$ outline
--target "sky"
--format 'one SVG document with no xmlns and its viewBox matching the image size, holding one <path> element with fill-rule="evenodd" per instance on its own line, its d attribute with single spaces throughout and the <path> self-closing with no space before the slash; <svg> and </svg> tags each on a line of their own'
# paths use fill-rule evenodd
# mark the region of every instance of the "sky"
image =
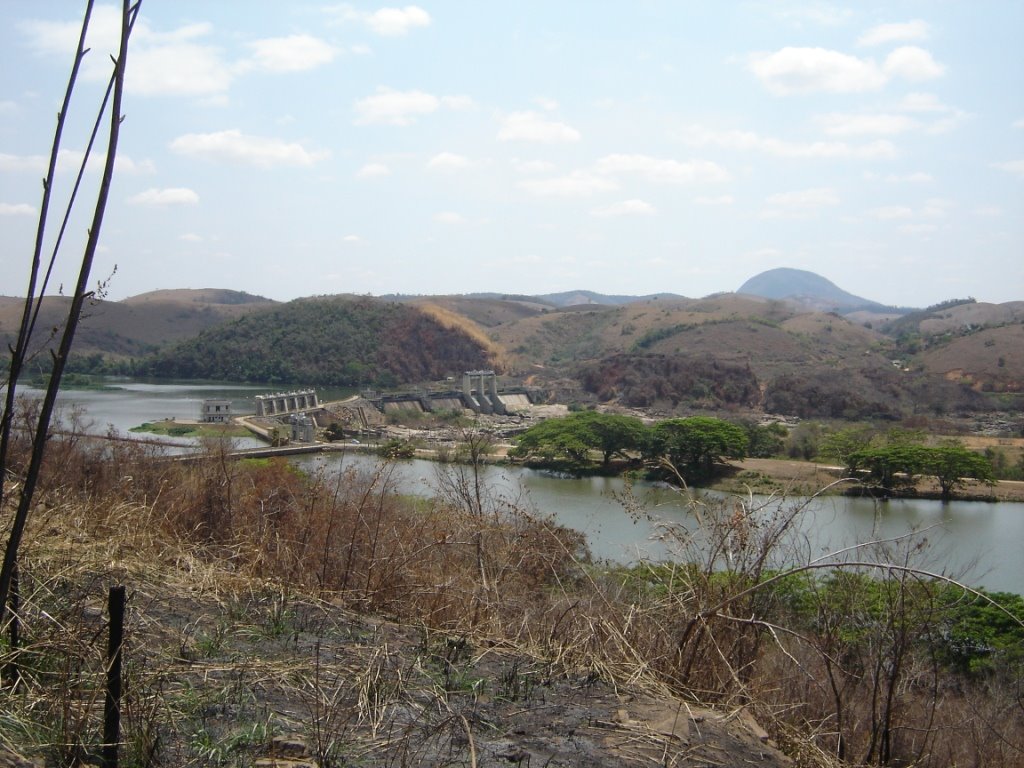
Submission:
<svg viewBox="0 0 1024 768">
<path fill-rule="evenodd" d="M 849 2 L 645 0 L 425 0 L 416 5 L 323 2 L 143 0 L 131 43 L 116 170 L 93 273 L 112 300 L 164 288 L 233 288 L 279 300 L 326 294 L 539 294 L 580 289 L 635 296 L 666 291 L 692 297 L 737 290 L 748 278 L 776 266 L 812 270 L 852 293 L 883 303 L 922 307 L 957 296 L 997 302 L 1024 300 L 1024 5 L 1020 0 L 908 0 Z M 0 0 L 0 295 L 19 295 L 25 290 L 54 125 L 75 50 L 84 2 Z M 67 196 L 116 51 L 119 9 L 97 2 L 54 193 Z M 86 172 L 81 211 L 72 216 L 50 292 L 74 284 L 102 157 Z M 59 215 L 52 214 L 47 243 L 51 249 Z"/>
</svg>

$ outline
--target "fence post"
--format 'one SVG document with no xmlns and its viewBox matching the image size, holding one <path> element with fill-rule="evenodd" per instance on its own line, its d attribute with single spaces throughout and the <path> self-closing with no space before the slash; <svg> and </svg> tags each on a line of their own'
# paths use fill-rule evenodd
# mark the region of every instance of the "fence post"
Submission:
<svg viewBox="0 0 1024 768">
<path fill-rule="evenodd" d="M 106 768 L 117 768 L 120 736 L 120 703 L 122 684 L 122 652 L 125 605 L 125 586 L 119 585 L 110 588 L 108 595 L 109 632 L 107 662 L 107 682 L 105 702 L 102 756 L 102 765 Z"/>
</svg>

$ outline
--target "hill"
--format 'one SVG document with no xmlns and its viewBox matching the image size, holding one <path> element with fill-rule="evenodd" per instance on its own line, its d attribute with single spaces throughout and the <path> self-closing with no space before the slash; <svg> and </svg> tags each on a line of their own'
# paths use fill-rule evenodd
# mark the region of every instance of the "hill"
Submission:
<svg viewBox="0 0 1024 768">
<path fill-rule="evenodd" d="M 561 399 L 611 403 L 668 414 L 697 409 L 740 409 L 823 418 L 898 418 L 923 406 L 946 410 L 986 408 L 978 393 L 942 378 L 894 368 L 895 343 L 881 333 L 832 314 L 802 311 L 784 302 L 751 296 L 722 294 L 702 299 L 653 300 L 620 306 L 591 305 L 544 312 L 490 329 L 491 337 L 506 349 L 511 372 L 555 390 Z"/>
<path fill-rule="evenodd" d="M 274 304 L 278 303 L 264 297 L 230 289 L 221 289 L 208 288 L 204 289 L 164 289 L 152 291 L 123 299 L 120 303 L 131 305 L 167 302 L 194 303 L 217 305 Z"/>
<path fill-rule="evenodd" d="M 825 278 L 810 271 L 788 268 L 776 268 L 761 273 L 747 280 L 738 290 L 739 294 L 752 295 L 772 299 L 790 301 L 809 309 L 844 314 L 855 311 L 886 312 L 900 313 L 905 311 L 883 305 L 847 292 Z"/>
<path fill-rule="evenodd" d="M 882 326 L 883 331 L 895 339 L 899 355 L 927 371 L 982 391 L 1001 392 L 1024 392 L 1024 301 L 994 304 L 965 299 L 950 301 L 912 313 Z"/>
<path fill-rule="evenodd" d="M 274 301 L 242 292 L 218 289 L 156 291 L 116 302 L 95 300 L 88 303 L 76 333 L 74 353 L 77 357 L 103 356 L 109 359 L 131 358 L 151 353 L 162 345 L 191 337 L 213 326 L 274 305 Z M 14 341 L 21 319 L 24 303 L 22 298 L 0 296 L 0 340 L 5 348 Z M 58 329 L 63 326 L 71 300 L 62 296 L 48 296 L 42 301 L 37 328 Z M 48 335 L 36 348 L 46 348 L 56 343 Z"/>
<path fill-rule="evenodd" d="M 915 414 L 965 414 L 992 409 L 1019 410 L 1024 367 L 1017 336 L 1024 324 L 1024 301 L 998 305 L 955 299 L 924 310 L 895 310 L 853 295 L 809 271 L 780 269 L 763 273 L 746 282 L 740 291 L 692 299 L 668 293 L 645 297 L 614 296 L 581 290 L 535 296 L 496 294 L 372 298 L 348 296 L 298 300 L 284 305 L 242 292 L 220 289 L 155 291 L 118 302 L 93 302 L 82 325 L 71 370 L 302 384 L 369 385 L 415 384 L 457 375 L 467 368 L 490 367 L 504 371 L 510 383 L 540 385 L 561 402 L 604 403 L 668 414 L 704 410 L 737 409 L 811 418 L 896 419 Z M 20 300 L 0 299 L 0 336 L 15 326 L 20 315 Z M 47 298 L 40 322 L 56 326 L 65 298 Z"/>
<path fill-rule="evenodd" d="M 469 369 L 492 366 L 493 356 L 483 341 L 412 306 L 366 298 L 334 297 L 297 300 L 208 329 L 192 339 L 178 343 L 143 361 L 135 372 L 162 377 L 213 379 L 290 384 L 356 386 L 370 385 L 385 386 L 442 379 Z"/>
</svg>

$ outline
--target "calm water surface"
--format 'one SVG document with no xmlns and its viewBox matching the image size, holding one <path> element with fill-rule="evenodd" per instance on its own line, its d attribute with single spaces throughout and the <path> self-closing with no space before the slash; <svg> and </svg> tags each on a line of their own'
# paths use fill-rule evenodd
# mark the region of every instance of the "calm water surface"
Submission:
<svg viewBox="0 0 1024 768">
<path fill-rule="evenodd" d="M 812 500 L 790 544 L 799 551 L 799 560 L 822 557 L 843 548 L 874 541 L 895 540 L 888 548 L 898 563 L 910 547 L 916 549 L 912 563 L 918 568 L 959 577 L 971 585 L 1024 594 L 1024 503 L 951 502 L 946 504 L 932 500 L 900 500 L 878 503 L 871 500 L 831 496 Z M 519 467 L 484 467 L 484 477 L 493 495 L 538 512 L 550 514 L 560 523 L 585 533 L 594 557 L 629 563 L 643 558 L 664 559 L 678 556 L 681 549 L 665 536 L 665 523 L 693 532 L 697 527 L 689 503 L 677 491 L 657 484 L 637 483 L 632 490 L 642 514 L 628 515 L 621 500 L 627 488 L 621 478 L 565 478 Z M 399 461 L 394 477 L 401 492 L 426 496 L 434 495 L 439 465 L 426 460 Z M 305 467 L 333 470 L 342 466 L 375 467 L 377 457 L 355 453 L 310 456 L 296 460 Z M 722 495 L 697 491 L 698 496 L 716 500 Z M 766 498 L 755 496 L 755 503 L 775 504 Z M 786 500 L 787 509 L 800 500 Z M 875 555 L 865 550 L 862 560 Z M 859 557 L 856 551 L 848 559 Z"/>
<path fill-rule="evenodd" d="M 909 532 L 917 532 L 911 543 L 928 542 L 915 564 L 933 571 L 956 575 L 970 568 L 965 580 L 973 585 L 1024 594 L 1024 503 L 953 502 L 946 504 L 929 500 L 901 500 L 884 503 L 841 497 L 827 497 L 814 501 L 802 521 L 798 546 L 803 547 L 802 557 L 818 557 L 841 548 L 868 541 L 906 537 Z M 645 557 L 660 559 L 678 556 L 678 548 L 664 539 L 662 522 L 693 530 L 696 526 L 687 502 L 671 489 L 641 482 L 633 488 L 641 515 L 633 517 L 626 513 L 620 499 L 626 488 L 621 478 L 562 478 L 518 467 L 486 467 L 485 476 L 492 493 L 535 511 L 553 515 L 560 523 L 585 533 L 594 556 L 626 563 Z M 254 395 L 270 391 L 267 387 L 232 384 L 167 383 L 115 380 L 116 390 L 65 391 L 59 400 L 66 408 L 81 407 L 92 432 L 105 432 L 111 427 L 123 433 L 144 422 L 167 418 L 196 419 L 204 397 L 231 398 L 235 412 L 252 413 Z M 402 492 L 427 496 L 434 493 L 437 465 L 424 461 L 401 462 L 396 473 Z M 345 455 L 329 454 L 299 459 L 304 466 L 333 470 L 345 463 L 371 467 L 377 458 L 354 453 Z M 236 440 L 241 446 L 261 444 L 255 438 Z M 185 438 L 174 441 L 186 445 L 195 442 Z M 19 387 L 19 391 L 30 395 L 34 390 Z"/>
</svg>

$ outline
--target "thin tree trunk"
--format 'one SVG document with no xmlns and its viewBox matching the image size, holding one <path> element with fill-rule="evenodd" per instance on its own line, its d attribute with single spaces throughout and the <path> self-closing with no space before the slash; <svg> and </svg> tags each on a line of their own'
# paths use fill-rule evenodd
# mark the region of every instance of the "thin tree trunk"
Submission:
<svg viewBox="0 0 1024 768">
<path fill-rule="evenodd" d="M 76 285 L 64 330 L 58 350 L 54 355 L 51 377 L 41 406 L 29 465 L 21 490 L 20 500 L 10 532 L 0 573 L 0 621 L 4 614 L 15 564 L 41 469 L 49 426 L 61 380 L 70 352 L 85 300 L 90 296 L 88 289 L 91 269 L 97 247 L 112 179 L 122 116 L 121 111 L 128 40 L 141 0 L 132 6 L 129 0 L 122 0 L 122 27 L 119 51 L 109 85 L 101 107 L 101 114 L 112 91 L 109 137 L 103 173 Z M 87 23 L 83 24 L 83 41 Z"/>
</svg>

